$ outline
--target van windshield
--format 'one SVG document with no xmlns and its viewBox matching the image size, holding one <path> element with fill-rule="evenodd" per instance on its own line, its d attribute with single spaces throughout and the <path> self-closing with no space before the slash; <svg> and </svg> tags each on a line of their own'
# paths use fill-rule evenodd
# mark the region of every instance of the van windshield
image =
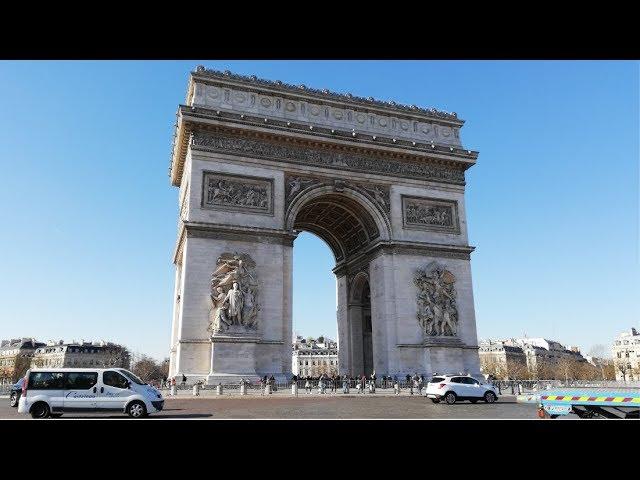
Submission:
<svg viewBox="0 0 640 480">
<path fill-rule="evenodd" d="M 146 383 L 144 382 L 138 377 L 134 374 L 128 371 L 123 369 L 119 369 L 118 371 L 120 372 L 132 381 L 137 384 L 142 385 L 146 385 Z"/>
</svg>

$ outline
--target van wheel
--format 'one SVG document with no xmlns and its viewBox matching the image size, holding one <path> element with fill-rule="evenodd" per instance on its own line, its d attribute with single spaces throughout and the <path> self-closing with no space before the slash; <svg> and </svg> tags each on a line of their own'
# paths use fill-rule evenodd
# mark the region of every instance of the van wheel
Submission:
<svg viewBox="0 0 640 480">
<path fill-rule="evenodd" d="M 10 398 L 10 405 L 11 407 L 15 407 L 18 405 L 19 399 L 18 401 L 18 396 L 16 392 L 12 392 Z"/>
<path fill-rule="evenodd" d="M 50 413 L 50 409 L 48 405 L 44 402 L 38 402 L 32 406 L 31 410 L 31 414 L 32 418 L 45 418 L 49 417 Z"/>
<path fill-rule="evenodd" d="M 445 402 L 450 405 L 454 404 L 455 403 L 457 399 L 456 394 L 452 392 L 448 392 L 445 396 Z"/>
<path fill-rule="evenodd" d="M 497 400 L 496 395 L 492 392 L 486 392 L 484 396 L 484 399 L 486 403 L 493 403 Z"/>
<path fill-rule="evenodd" d="M 146 408 L 143 402 L 139 401 L 133 401 L 128 405 L 127 409 L 127 413 L 130 417 L 135 418 L 141 418 L 147 416 Z"/>
</svg>

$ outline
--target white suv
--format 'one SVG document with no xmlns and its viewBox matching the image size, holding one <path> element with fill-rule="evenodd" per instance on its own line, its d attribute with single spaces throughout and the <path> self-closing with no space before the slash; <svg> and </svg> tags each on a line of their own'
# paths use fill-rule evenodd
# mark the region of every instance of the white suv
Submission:
<svg viewBox="0 0 640 480">
<path fill-rule="evenodd" d="M 434 376 L 427 385 L 426 392 L 426 397 L 430 398 L 434 403 L 438 403 L 443 400 L 448 404 L 453 404 L 459 400 L 468 400 L 474 403 L 481 399 L 488 403 L 492 403 L 498 400 L 498 395 L 495 387 L 491 385 L 482 383 L 473 377 L 457 375 L 442 375 L 438 376 Z"/>
</svg>

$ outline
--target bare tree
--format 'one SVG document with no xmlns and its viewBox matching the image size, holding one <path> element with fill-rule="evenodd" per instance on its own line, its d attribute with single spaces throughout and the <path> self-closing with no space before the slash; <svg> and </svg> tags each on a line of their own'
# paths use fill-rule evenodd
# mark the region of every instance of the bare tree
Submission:
<svg viewBox="0 0 640 480">
<path fill-rule="evenodd" d="M 508 373 L 506 367 L 503 362 L 499 361 L 492 355 L 483 355 L 481 358 L 481 369 L 484 374 L 493 376 L 497 379 L 505 379 Z"/>
<path fill-rule="evenodd" d="M 142 355 L 132 366 L 132 372 L 145 381 L 159 381 L 163 379 L 163 374 L 162 365 L 158 363 L 152 358 L 146 355 Z"/>
<path fill-rule="evenodd" d="M 162 377 L 166 379 L 169 375 L 170 360 L 169 358 L 165 358 L 162 363 L 161 366 Z"/>
<path fill-rule="evenodd" d="M 32 356 L 27 354 L 18 354 L 15 360 L 15 366 L 12 377 L 12 382 L 17 382 L 19 378 L 24 377 L 27 371 L 30 367 L 32 359 Z"/>
<path fill-rule="evenodd" d="M 127 348 L 122 345 L 116 344 L 105 346 L 103 352 L 104 352 L 103 361 L 105 367 L 117 367 L 126 369 L 130 368 L 132 354 Z"/>
<path fill-rule="evenodd" d="M 606 359 L 602 361 L 600 366 L 603 378 L 603 380 L 610 380 L 612 381 L 616 379 L 616 370 L 614 362 L 612 359 Z"/>
<path fill-rule="evenodd" d="M 588 354 L 589 355 L 593 357 L 600 358 L 606 358 L 608 355 L 608 351 L 606 346 L 602 344 L 594 344 L 589 351 Z"/>
<path fill-rule="evenodd" d="M 623 381 L 626 382 L 627 380 L 627 376 L 631 373 L 630 370 L 631 370 L 630 366 L 625 358 L 621 358 L 623 359 L 617 360 L 615 362 L 615 370 L 621 374 L 623 378 Z"/>
</svg>

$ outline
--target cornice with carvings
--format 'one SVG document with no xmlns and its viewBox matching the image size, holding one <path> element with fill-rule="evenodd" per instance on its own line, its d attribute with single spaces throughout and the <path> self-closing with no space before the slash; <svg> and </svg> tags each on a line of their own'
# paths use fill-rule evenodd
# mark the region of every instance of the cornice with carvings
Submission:
<svg viewBox="0 0 640 480">
<path fill-rule="evenodd" d="M 272 119 L 221 110 L 217 110 L 201 107 L 190 107 L 181 105 L 177 113 L 178 120 L 174 137 L 169 174 L 174 185 L 179 185 L 191 134 L 199 129 L 216 126 L 231 129 L 235 126 L 238 133 L 248 134 L 247 129 L 255 128 L 262 134 L 270 132 L 272 137 L 277 137 L 284 141 L 293 141 L 293 137 L 284 137 L 280 135 L 296 135 L 295 139 L 300 141 L 300 135 L 304 135 L 304 140 L 313 145 L 318 145 L 317 139 L 322 140 L 326 148 L 346 148 L 364 152 L 370 155 L 404 159 L 416 162 L 449 163 L 465 170 L 474 164 L 478 156 L 478 152 L 450 145 L 442 145 L 432 142 L 419 142 L 384 136 L 357 132 L 353 130 L 342 130 L 311 125 L 306 123 Z"/>
</svg>

